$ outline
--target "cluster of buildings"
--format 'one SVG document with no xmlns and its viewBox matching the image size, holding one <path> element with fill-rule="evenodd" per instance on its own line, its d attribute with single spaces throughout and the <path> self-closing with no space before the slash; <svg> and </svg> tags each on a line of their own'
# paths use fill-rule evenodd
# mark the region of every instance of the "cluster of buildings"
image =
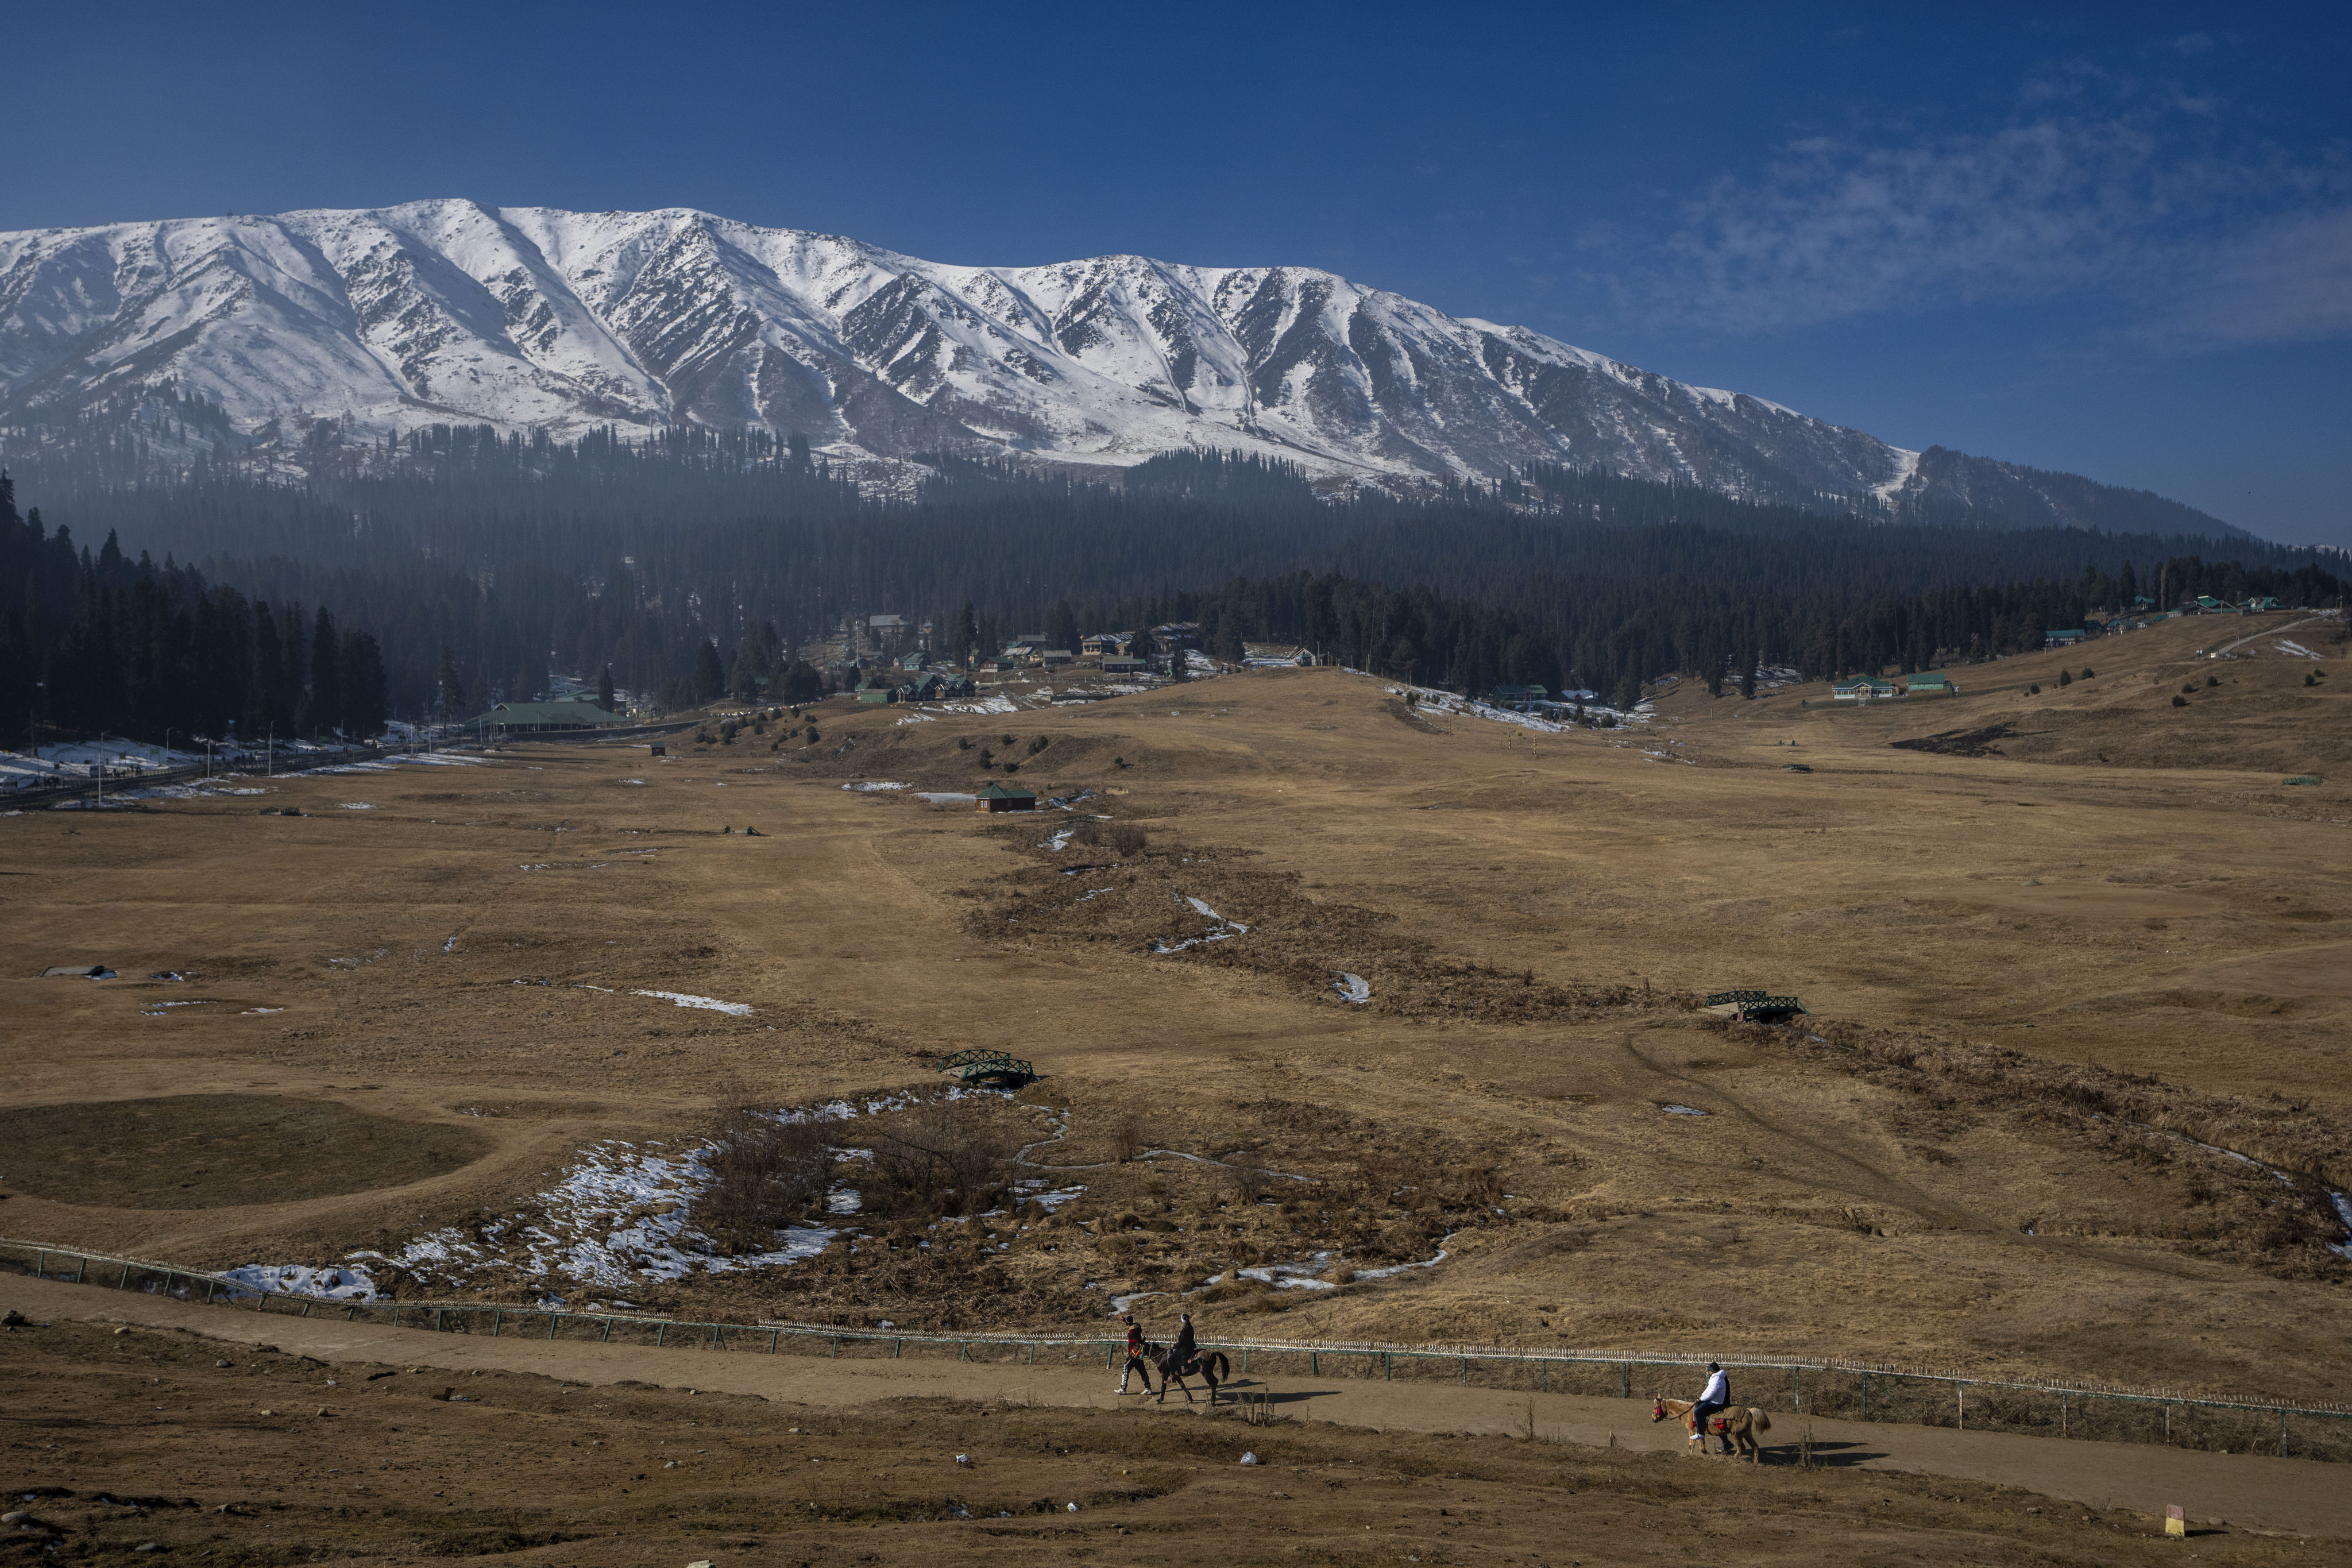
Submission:
<svg viewBox="0 0 2352 1568">
<path fill-rule="evenodd" d="M 1959 689 L 1944 671 L 1922 671 L 1891 679 L 1875 676 L 1854 676 L 1834 683 L 1832 689 L 1833 700 L 1867 701 L 1914 696 L 1958 696 Z"/>
<path fill-rule="evenodd" d="M 2162 621 L 2190 616 L 2248 616 L 2280 611 L 2285 607 L 2274 596 L 2252 595 L 2235 605 L 2208 595 L 2183 599 L 2175 609 L 2162 610 L 2147 595 L 2138 595 L 2122 613 L 2088 616 L 2081 627 L 2046 629 L 2044 634 L 2045 647 L 2059 647 L 2076 645 L 2097 636 L 2141 629 Z"/>
</svg>

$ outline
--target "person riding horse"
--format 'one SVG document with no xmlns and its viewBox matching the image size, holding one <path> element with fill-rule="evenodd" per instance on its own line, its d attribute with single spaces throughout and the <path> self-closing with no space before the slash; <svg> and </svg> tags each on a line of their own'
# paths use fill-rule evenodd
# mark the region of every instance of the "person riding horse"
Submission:
<svg viewBox="0 0 2352 1568">
<path fill-rule="evenodd" d="M 1690 1414 L 1694 1439 L 1703 1450 L 1706 1441 L 1708 1419 L 1730 1405 L 1727 1377 L 1719 1364 L 1710 1361 L 1708 1366 L 1709 1379 Z M 1725 1434 L 1721 1436 L 1722 1452 L 1728 1454 L 1734 1451 L 1730 1437 Z"/>
</svg>

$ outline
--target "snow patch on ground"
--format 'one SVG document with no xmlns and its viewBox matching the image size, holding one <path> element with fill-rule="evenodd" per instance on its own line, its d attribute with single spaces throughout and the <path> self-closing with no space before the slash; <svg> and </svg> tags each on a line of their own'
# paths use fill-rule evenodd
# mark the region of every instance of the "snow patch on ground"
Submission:
<svg viewBox="0 0 2352 1568">
<path fill-rule="evenodd" d="M 680 1007 L 710 1010 L 738 1016 L 750 1016 L 755 1010 L 751 1005 L 727 1002 L 705 996 L 658 990 L 635 990 L 630 994 L 669 1001 Z"/>
<path fill-rule="evenodd" d="M 1353 973 L 1343 972 L 1333 983 L 1333 989 L 1340 993 L 1346 1001 L 1358 1005 L 1368 1004 L 1371 996 L 1371 991 L 1368 982 Z"/>
<path fill-rule="evenodd" d="M 2324 657 L 2292 640 L 2281 639 L 2273 644 L 2276 650 L 2293 657 L 2318 662 L 2324 661 Z"/>
<path fill-rule="evenodd" d="M 224 1271 L 223 1277 L 249 1286 L 261 1292 L 352 1301 L 373 1301 L 385 1299 L 366 1269 L 345 1265 L 316 1268 L 299 1265 L 247 1265 Z"/>
<path fill-rule="evenodd" d="M 843 784 L 842 790 L 851 792 L 868 793 L 902 790 L 908 787 L 903 782 L 859 781 Z"/>
<path fill-rule="evenodd" d="M 1711 1114 L 1703 1110 L 1677 1103 L 1666 1103 L 1660 1108 L 1666 1113 L 1683 1116 L 1702 1117 Z"/>
</svg>

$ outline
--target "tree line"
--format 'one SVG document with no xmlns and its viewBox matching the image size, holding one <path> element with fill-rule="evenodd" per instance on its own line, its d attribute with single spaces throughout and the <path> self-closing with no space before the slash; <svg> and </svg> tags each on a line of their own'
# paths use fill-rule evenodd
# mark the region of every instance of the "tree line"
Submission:
<svg viewBox="0 0 2352 1568">
<path fill-rule="evenodd" d="M 379 643 L 368 631 L 342 627 L 324 604 L 307 616 L 300 603 L 254 601 L 188 567 L 126 558 L 111 532 L 97 553 L 77 545 L 67 528 L 48 532 L 37 510 L 20 517 L 9 477 L 0 472 L 0 727 L 21 716 L 28 744 L 47 734 L 69 740 L 110 734 L 147 741 L 379 734 L 388 716 L 388 682 Z"/>
<path fill-rule="evenodd" d="M 24 606 L 0 630 L 0 700 L 74 731 L 149 735 L 180 712 L 193 728 L 347 728 L 376 714 L 459 717 L 545 693 L 559 672 L 679 705 L 723 694 L 809 695 L 825 678 L 797 656 L 845 621 L 887 612 L 929 623 L 950 651 L 990 651 L 1024 632 L 1073 642 L 1079 632 L 1197 620 L 1213 652 L 1249 640 L 1295 642 L 1399 679 L 1476 691 L 1502 682 L 1620 693 L 1668 672 L 1736 683 L 1759 659 L 1821 677 L 2011 653 L 2135 593 L 2333 603 L 2343 586 L 2315 554 L 2254 541 L 1922 523 L 1753 501 L 1589 470 L 1549 468 L 1435 496 L 1327 495 L 1288 464 L 1211 452 L 1159 457 L 1105 480 L 967 460 L 850 468 L 761 434 L 677 429 L 648 444 L 596 434 L 568 443 L 459 426 L 418 432 L 312 473 L 271 475 L 204 463 L 133 479 L 82 447 L 37 452 L 22 472 L 75 537 L 134 540 L 140 558 L 59 544 L 68 530 L 14 520 L 0 574 L 0 605 Z M 333 660 L 320 655 L 319 611 L 332 623 Z"/>
</svg>

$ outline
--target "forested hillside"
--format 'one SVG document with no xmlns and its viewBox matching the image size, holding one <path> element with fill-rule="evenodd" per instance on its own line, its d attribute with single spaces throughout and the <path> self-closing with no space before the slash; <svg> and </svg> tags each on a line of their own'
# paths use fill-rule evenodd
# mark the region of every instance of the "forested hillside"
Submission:
<svg viewBox="0 0 2352 1568">
<path fill-rule="evenodd" d="M 445 427 L 383 450 L 363 468 L 280 484 L 196 468 L 171 479 L 123 484 L 84 454 L 20 471 L 28 516 L 0 508 L 0 714 L 41 712 L 63 731 L 308 732 L 538 696 L 561 673 L 656 693 L 775 678 L 797 648 L 848 616 L 891 612 L 960 628 L 970 605 L 976 646 L 1048 626 L 1112 629 L 1197 619 L 1213 651 L 1259 639 L 1303 643 L 1349 664 L 1418 682 L 1475 690 L 1504 681 L 1626 693 L 1669 671 L 1734 682 L 1759 658 L 1818 676 L 1976 658 L 2038 645 L 2042 632 L 2139 594 L 2335 603 L 2344 585 L 2312 555 L 2248 540 L 1916 524 L 1738 501 L 1707 490 L 1548 466 L 1424 501 L 1328 501 L 1280 461 L 1192 453 L 1152 459 L 1112 484 L 939 459 L 903 495 L 877 495 L 785 442 L 682 428 L 644 447 L 594 436 L 567 445 Z"/>
</svg>

